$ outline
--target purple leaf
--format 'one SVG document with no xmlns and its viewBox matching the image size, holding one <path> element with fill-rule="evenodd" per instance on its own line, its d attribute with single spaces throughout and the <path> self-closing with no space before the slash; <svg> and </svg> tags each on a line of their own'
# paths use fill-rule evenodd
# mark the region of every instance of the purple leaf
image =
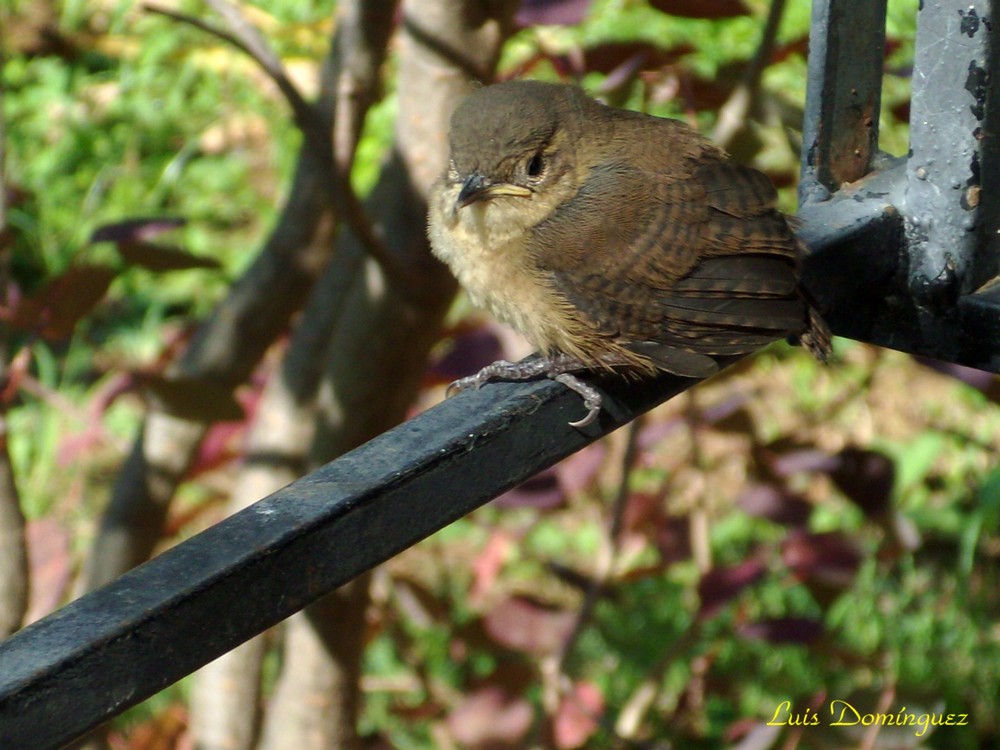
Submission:
<svg viewBox="0 0 1000 750">
<path fill-rule="evenodd" d="M 837 589 L 850 587 L 863 556 L 850 540 L 840 532 L 812 533 L 801 531 L 794 531 L 786 539 L 782 548 L 782 558 L 791 571 L 802 580 L 815 582 Z"/>
<path fill-rule="evenodd" d="M 770 466 L 775 475 L 782 477 L 786 477 L 796 473 L 805 472 L 828 471 L 837 466 L 837 460 L 819 449 L 802 449 L 800 450 L 793 450 L 770 459 Z"/>
<path fill-rule="evenodd" d="M 993 373 L 953 363 L 939 361 L 926 357 L 913 357 L 917 362 L 926 367 L 942 374 L 950 376 L 979 390 L 984 390 L 993 382 L 996 377 Z"/>
<path fill-rule="evenodd" d="M 531 507 L 541 510 L 549 510 L 560 507 L 565 504 L 565 495 L 559 482 L 555 469 L 549 468 L 539 473 L 512 489 L 493 500 L 493 506 L 501 508 Z"/>
<path fill-rule="evenodd" d="M 623 66 L 632 67 L 642 70 L 654 70 L 677 63 L 682 57 L 695 51 L 694 47 L 685 44 L 670 48 L 663 48 L 645 41 L 623 41 L 598 44 L 584 49 L 584 66 L 586 71 L 610 74 Z"/>
<path fill-rule="evenodd" d="M 166 246 L 144 241 L 127 241 L 118 243 L 117 250 L 122 259 L 131 265 L 145 268 L 152 271 L 159 272 L 200 268 L 215 269 L 220 268 L 220 263 L 215 259 L 192 254 L 179 248 Z"/>
<path fill-rule="evenodd" d="M 479 749 L 504 750 L 522 747 L 524 739 L 533 722 L 533 710 L 530 703 L 521 696 L 511 694 L 498 685 L 484 685 L 467 694 L 447 718 L 447 727 L 454 741 L 467 748 Z"/>
<path fill-rule="evenodd" d="M 502 359 L 504 355 L 503 346 L 494 326 L 486 324 L 452 337 L 452 347 L 433 367 L 433 373 L 448 382 L 475 373 L 492 362 Z"/>
<path fill-rule="evenodd" d="M 643 426 L 637 438 L 637 447 L 641 450 L 646 451 L 671 435 L 684 428 L 684 420 L 678 417 L 674 417 L 665 420 L 652 422 Z"/>
<path fill-rule="evenodd" d="M 745 624 L 738 629 L 743 637 L 752 639 L 763 640 L 773 643 L 794 643 L 805 644 L 810 643 L 820 638 L 824 631 L 822 620 L 813 618 L 797 617 L 782 617 L 765 619 Z"/>
<path fill-rule="evenodd" d="M 736 500 L 738 506 L 751 516 L 767 519 L 780 524 L 792 526 L 803 526 L 808 520 L 812 511 L 812 505 L 793 492 L 774 484 L 759 483 L 747 486 L 738 496 Z"/>
<path fill-rule="evenodd" d="M 485 629 L 494 642 L 509 649 L 536 655 L 544 655 L 556 653 L 562 647 L 573 628 L 576 618 L 573 612 L 561 609 L 527 596 L 516 596 L 504 600 L 487 613 L 483 619 Z"/>
<path fill-rule="evenodd" d="M 648 0 L 651 6 L 667 14 L 682 17 L 708 19 L 726 18 L 749 15 L 749 11 L 741 0 Z"/>
<path fill-rule="evenodd" d="M 115 269 L 102 265 L 81 265 L 70 267 L 60 275 L 52 278 L 29 296 L 21 297 L 13 310 L 7 313 L 6 318 L 11 325 L 24 330 L 37 331 L 44 337 L 51 340 L 59 340 L 69 337 L 78 322 L 92 310 L 103 298 L 117 273 Z"/>
<path fill-rule="evenodd" d="M 220 422 L 239 421 L 245 418 L 244 408 L 235 397 L 231 387 L 209 378 L 199 379 L 166 376 L 158 374 L 145 373 L 138 376 L 147 397 L 156 404 L 158 409 L 174 416 L 192 421 L 207 422 Z"/>
<path fill-rule="evenodd" d="M 583 21 L 590 8 L 590 0 L 522 0 L 516 15 L 516 23 L 522 27 L 537 25 L 576 25 Z"/>
<path fill-rule="evenodd" d="M 994 402 L 1000 402 L 1000 382 L 995 374 L 981 370 L 957 364 L 944 362 L 925 357 L 913 357 L 917 362 L 930 369 L 953 378 L 985 394 Z"/>
<path fill-rule="evenodd" d="M 590 445 L 557 464 L 554 468 L 563 492 L 568 495 L 581 491 L 590 485 L 603 465 L 606 455 L 606 448 L 604 442 L 598 442 Z"/>
<path fill-rule="evenodd" d="M 94 230 L 90 239 L 91 243 L 106 242 L 114 242 L 118 243 L 127 242 L 148 241 L 165 232 L 182 226 L 186 223 L 185 219 L 177 217 L 164 217 L 160 218 L 139 218 L 103 225 Z"/>
<path fill-rule="evenodd" d="M 745 394 L 737 393 L 701 410 L 703 419 L 710 424 L 717 425 L 734 418 L 740 422 L 751 419 L 744 408 L 748 400 Z"/>
<path fill-rule="evenodd" d="M 729 601 L 735 597 L 745 588 L 759 581 L 766 574 L 766 567 L 761 561 L 750 559 L 731 567 L 719 567 L 711 570 L 703 576 L 698 586 L 698 591 L 701 602 L 699 617 L 706 618 L 713 616 Z"/>
<path fill-rule="evenodd" d="M 877 518 L 882 516 L 889 510 L 896 476 L 894 461 L 879 451 L 848 447 L 834 457 L 838 462 L 829 472 L 831 478 L 841 491 L 870 517 Z"/>
</svg>

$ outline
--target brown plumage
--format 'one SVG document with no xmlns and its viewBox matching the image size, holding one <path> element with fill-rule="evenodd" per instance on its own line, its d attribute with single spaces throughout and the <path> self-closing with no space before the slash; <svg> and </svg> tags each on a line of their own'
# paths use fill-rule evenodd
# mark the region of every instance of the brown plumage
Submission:
<svg viewBox="0 0 1000 750">
<path fill-rule="evenodd" d="M 595 418 L 594 391 L 566 372 L 595 368 L 662 370 L 688 377 L 706 377 L 719 369 L 715 357 L 745 354 L 786 335 L 799 338 L 821 357 L 829 350 L 829 333 L 797 283 L 800 243 L 775 205 L 776 192 L 765 174 L 729 161 L 724 153 L 683 123 L 600 105 L 572 86 L 515 80 L 482 89 L 467 98 L 452 117 L 450 168 L 433 189 L 429 232 L 435 254 L 449 264 L 473 299 L 518 330 L 549 359 L 548 369 L 495 367 L 456 385 L 477 387 L 491 377 L 557 376 L 573 388 L 583 384 L 591 411 L 586 421 Z"/>
</svg>

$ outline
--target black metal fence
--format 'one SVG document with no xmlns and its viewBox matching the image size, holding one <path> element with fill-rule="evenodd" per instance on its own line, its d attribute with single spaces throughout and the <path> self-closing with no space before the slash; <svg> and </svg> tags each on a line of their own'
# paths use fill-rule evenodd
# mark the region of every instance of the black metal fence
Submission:
<svg viewBox="0 0 1000 750">
<path fill-rule="evenodd" d="M 606 406 L 597 423 L 582 431 L 568 426 L 582 408 L 578 396 L 553 382 L 494 385 L 443 404 L 385 434 L 0 643 L 0 749 L 57 749 L 539 471 L 697 382 L 665 376 L 637 385 L 610 380 L 601 384 Z M 1000 249 L 1000 41 L 987 0 L 921 4 L 911 110 L 911 155 L 895 160 L 877 153 L 878 119 L 884 49 L 885 0 L 815 0 L 813 10 L 801 193 L 801 232 L 812 250 L 804 277 L 838 335 L 1000 372 L 1000 286 L 992 287 Z"/>
</svg>

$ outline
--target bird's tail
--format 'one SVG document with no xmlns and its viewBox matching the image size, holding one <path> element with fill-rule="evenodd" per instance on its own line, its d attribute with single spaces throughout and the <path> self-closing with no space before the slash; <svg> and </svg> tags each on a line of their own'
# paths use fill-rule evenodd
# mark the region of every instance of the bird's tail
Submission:
<svg viewBox="0 0 1000 750">
<path fill-rule="evenodd" d="M 809 306 L 809 325 L 806 331 L 798 335 L 798 343 L 806 347 L 819 361 L 824 362 L 828 361 L 832 350 L 831 341 L 832 333 L 824 319 L 816 309 Z"/>
</svg>

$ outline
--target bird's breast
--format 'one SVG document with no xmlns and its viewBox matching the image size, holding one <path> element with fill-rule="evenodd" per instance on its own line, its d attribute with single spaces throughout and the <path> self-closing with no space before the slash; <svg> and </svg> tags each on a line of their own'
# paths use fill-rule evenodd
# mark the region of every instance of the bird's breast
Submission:
<svg viewBox="0 0 1000 750">
<path fill-rule="evenodd" d="M 524 233 L 516 230 L 495 204 L 482 202 L 456 210 L 453 198 L 442 192 L 432 206 L 429 233 L 434 253 L 449 266 L 473 303 L 489 310 L 494 316 L 520 332 L 535 347 L 542 350 L 567 350 L 567 337 L 573 321 L 567 320 L 565 306 L 540 269 L 533 267 L 526 248 Z"/>
</svg>

